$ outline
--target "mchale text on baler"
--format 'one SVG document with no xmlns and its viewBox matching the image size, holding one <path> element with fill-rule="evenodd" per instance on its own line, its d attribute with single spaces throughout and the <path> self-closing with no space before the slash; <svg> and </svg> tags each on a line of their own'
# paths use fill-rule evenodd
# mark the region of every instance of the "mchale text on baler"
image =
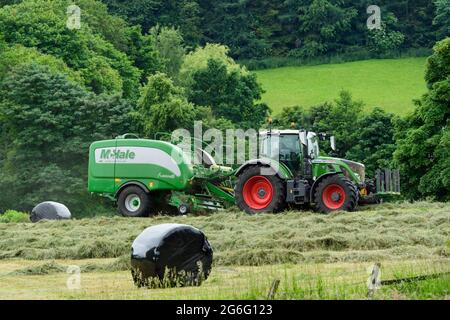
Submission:
<svg viewBox="0 0 450 320">
<path fill-rule="evenodd" d="M 116 201 L 121 215 L 133 217 L 146 216 L 170 208 L 176 208 L 180 214 L 202 210 L 217 210 L 236 205 L 242 210 L 251 214 L 266 212 L 278 212 L 289 206 L 311 205 L 318 211 L 325 213 L 338 210 L 353 211 L 359 203 L 375 202 L 385 195 L 398 194 L 400 190 L 398 171 L 378 171 L 376 180 L 365 180 L 365 168 L 363 164 L 339 158 L 325 157 L 319 155 L 319 139 L 326 135 L 300 130 L 269 130 L 260 132 L 259 158 L 250 160 L 235 170 L 231 168 L 217 165 L 212 156 L 200 148 L 196 149 L 194 154 L 200 158 L 199 164 L 193 164 L 183 151 L 176 145 L 160 140 L 140 139 L 128 133 L 115 139 L 95 142 L 90 146 L 88 190 L 93 193 L 99 193 Z M 333 150 L 335 137 L 330 138 Z"/>
</svg>

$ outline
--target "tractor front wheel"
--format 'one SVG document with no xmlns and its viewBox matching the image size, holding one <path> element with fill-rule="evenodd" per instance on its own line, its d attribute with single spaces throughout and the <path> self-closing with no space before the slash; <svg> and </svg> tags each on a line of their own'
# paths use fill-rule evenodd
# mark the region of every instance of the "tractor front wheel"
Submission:
<svg viewBox="0 0 450 320">
<path fill-rule="evenodd" d="M 123 190 L 120 194 L 118 198 L 118 205 L 119 213 L 126 217 L 138 217 L 147 216 L 150 212 L 151 205 L 149 196 L 143 189 L 137 186 L 129 186 Z"/>
<path fill-rule="evenodd" d="M 250 214 L 269 212 L 277 212 L 282 210 L 285 205 L 285 185 L 284 181 L 274 174 L 273 175 L 262 173 L 262 167 L 253 166 L 248 168 L 238 177 L 235 189 L 236 205 L 242 210 Z"/>
<path fill-rule="evenodd" d="M 327 213 L 338 210 L 353 211 L 356 207 L 358 203 L 358 190 L 354 183 L 349 179 L 345 177 L 337 175 L 332 175 L 321 181 L 316 189 L 314 198 L 316 207 L 317 210 L 323 213 Z"/>
</svg>

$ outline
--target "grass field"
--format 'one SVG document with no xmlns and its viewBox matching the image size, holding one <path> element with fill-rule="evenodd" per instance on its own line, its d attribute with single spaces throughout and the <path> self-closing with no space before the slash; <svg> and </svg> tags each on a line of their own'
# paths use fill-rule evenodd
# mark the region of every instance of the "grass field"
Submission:
<svg viewBox="0 0 450 320">
<path fill-rule="evenodd" d="M 422 94 L 426 92 L 426 86 L 424 78 L 426 58 L 404 58 L 395 59 L 370 60 L 337 64 L 327 64 L 315 66 L 289 67 L 256 71 L 260 83 L 266 91 L 262 100 L 267 103 L 276 113 L 284 107 L 298 105 L 307 107 L 327 101 L 332 101 L 338 97 L 339 92 L 343 89 L 350 91 L 355 99 L 365 101 L 367 111 L 378 106 L 389 112 L 402 115 L 413 109 L 412 100 L 420 98 Z"/>
<path fill-rule="evenodd" d="M 385 204 L 373 207 L 364 207 L 359 212 L 347 213 L 339 212 L 326 216 L 311 212 L 289 212 L 277 215 L 249 216 L 239 212 L 227 212 L 205 216 L 170 217 L 162 216 L 152 218 L 130 219 L 115 217 L 107 217 L 66 221 L 32 223 L 0 223 L 0 299 L 67 299 L 264 299 L 274 279 L 281 280 L 276 299 L 366 299 L 368 268 L 375 262 L 382 262 L 382 279 L 391 279 L 450 271 L 450 204 L 421 202 L 412 204 Z M 129 254 L 132 241 L 145 227 L 159 223 L 174 222 L 191 224 L 205 231 L 215 251 L 213 271 L 209 279 L 200 287 L 164 289 L 138 289 L 134 287 L 129 270 Z M 384 286 L 376 292 L 375 299 L 450 299 L 450 276 L 406 284 Z M 81 289 L 70 290 L 65 286 L 69 275 L 65 272 L 68 265 L 78 265 L 81 269 Z"/>
</svg>

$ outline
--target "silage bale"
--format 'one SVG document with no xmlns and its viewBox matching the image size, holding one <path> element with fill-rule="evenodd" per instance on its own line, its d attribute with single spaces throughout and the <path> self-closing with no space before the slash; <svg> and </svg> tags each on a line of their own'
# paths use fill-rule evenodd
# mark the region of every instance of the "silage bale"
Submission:
<svg viewBox="0 0 450 320">
<path fill-rule="evenodd" d="M 30 218 L 31 222 L 37 222 L 41 220 L 64 220 L 71 219 L 71 213 L 68 208 L 64 205 L 56 202 L 49 201 L 47 202 L 43 202 L 34 207 L 31 213 Z"/>
<path fill-rule="evenodd" d="M 150 287 L 170 287 L 179 286 L 200 285 L 202 281 L 207 279 L 211 271 L 213 255 L 213 250 L 204 233 L 196 228 L 188 225 L 176 224 L 160 224 L 145 229 L 134 241 L 132 245 L 131 264 L 131 270 L 134 283 L 139 287 L 145 286 Z"/>
</svg>

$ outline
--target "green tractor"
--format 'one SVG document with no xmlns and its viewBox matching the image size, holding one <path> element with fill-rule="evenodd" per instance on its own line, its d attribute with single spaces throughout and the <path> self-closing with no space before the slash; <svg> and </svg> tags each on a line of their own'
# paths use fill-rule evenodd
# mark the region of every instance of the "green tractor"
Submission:
<svg viewBox="0 0 450 320">
<path fill-rule="evenodd" d="M 311 205 L 318 211 L 325 213 L 338 210 L 353 211 L 361 200 L 376 193 L 376 189 L 372 183 L 365 183 L 365 166 L 360 163 L 343 159 L 323 156 L 319 154 L 319 140 L 327 135 L 301 130 L 271 130 L 260 133 L 260 159 L 251 160 L 242 165 L 236 172 L 235 197 L 237 206 L 246 212 L 252 214 L 266 212 L 278 212 L 282 210 L 288 205 Z M 335 139 L 331 135 L 330 140 L 332 149 L 335 150 Z"/>
</svg>

